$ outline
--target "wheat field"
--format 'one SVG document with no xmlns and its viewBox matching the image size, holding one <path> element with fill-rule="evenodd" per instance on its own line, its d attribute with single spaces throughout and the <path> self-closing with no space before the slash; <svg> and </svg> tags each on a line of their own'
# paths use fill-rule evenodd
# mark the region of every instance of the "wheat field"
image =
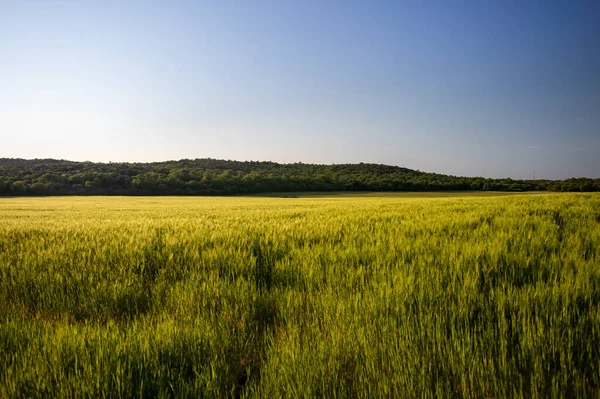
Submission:
<svg viewBox="0 0 600 399">
<path fill-rule="evenodd" d="M 0 397 L 383 397 L 545 397 L 598 397 L 600 388 L 600 194 L 539 194 L 533 195 L 443 197 L 395 196 L 340 196 L 304 198 L 226 197 L 108 197 L 4 198 L 0 200 Z"/>
</svg>

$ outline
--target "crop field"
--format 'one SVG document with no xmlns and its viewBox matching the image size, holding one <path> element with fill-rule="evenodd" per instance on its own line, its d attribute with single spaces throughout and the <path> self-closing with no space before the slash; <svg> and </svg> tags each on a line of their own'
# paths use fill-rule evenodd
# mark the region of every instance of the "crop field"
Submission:
<svg viewBox="0 0 600 399">
<path fill-rule="evenodd" d="M 320 196 L 301 198 L 233 197 L 98 197 L 0 198 L 0 397 L 385 397 L 544 397 L 598 397 L 600 390 L 600 194 L 539 194 L 531 195 L 441 197 L 397 196 Z"/>
</svg>

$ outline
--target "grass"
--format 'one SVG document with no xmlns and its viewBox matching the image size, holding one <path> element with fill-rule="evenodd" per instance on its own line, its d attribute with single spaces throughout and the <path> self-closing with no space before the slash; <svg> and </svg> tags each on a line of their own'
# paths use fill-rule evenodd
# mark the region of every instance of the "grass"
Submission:
<svg viewBox="0 0 600 399">
<path fill-rule="evenodd" d="M 538 191 L 525 193 L 519 192 L 497 191 L 466 191 L 444 191 L 400 192 L 373 192 L 357 191 L 319 192 L 290 192 L 253 194 L 251 197 L 265 197 L 270 198 L 274 197 L 283 198 L 320 198 L 375 197 L 379 198 L 383 197 L 392 198 L 446 198 L 469 197 L 490 197 L 501 196 L 522 195 L 526 194 L 531 195 L 546 193 Z"/>
<path fill-rule="evenodd" d="M 10 198 L 0 200 L 0 397 L 538 397 L 594 397 L 600 390 L 600 194 L 540 194 L 490 197 L 409 198 L 393 196 L 293 198 L 229 197 L 225 198 L 112 197 Z"/>
</svg>

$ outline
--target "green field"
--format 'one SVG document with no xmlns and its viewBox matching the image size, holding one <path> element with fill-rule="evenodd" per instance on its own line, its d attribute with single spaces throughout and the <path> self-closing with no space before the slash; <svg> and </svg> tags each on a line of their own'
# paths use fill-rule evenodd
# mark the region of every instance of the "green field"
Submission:
<svg viewBox="0 0 600 399">
<path fill-rule="evenodd" d="M 372 195 L 289 198 L 241 197 L 85 197 L 0 199 L 0 397 L 399 397 L 597 397 L 600 389 L 600 194 L 539 194 L 531 195 L 445 197 Z"/>
<path fill-rule="evenodd" d="M 325 191 L 317 192 L 292 192 L 270 193 L 255 194 L 251 196 L 274 198 L 272 197 L 287 198 L 293 197 L 306 198 L 322 198 L 326 197 L 335 198 L 361 197 L 414 198 L 436 198 L 478 197 L 489 197 L 502 196 L 521 195 L 525 194 L 521 192 L 499 191 L 432 191 L 410 192 L 376 192 L 354 191 L 347 191 L 329 192 Z M 542 194 L 547 194 L 544 192 L 528 192 L 529 195 Z"/>
</svg>

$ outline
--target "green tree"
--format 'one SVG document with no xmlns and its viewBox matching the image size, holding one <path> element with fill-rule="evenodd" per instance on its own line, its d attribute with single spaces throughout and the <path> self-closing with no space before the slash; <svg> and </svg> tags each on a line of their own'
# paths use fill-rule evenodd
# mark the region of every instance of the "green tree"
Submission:
<svg viewBox="0 0 600 399">
<path fill-rule="evenodd" d="M 26 185 L 23 181 L 15 181 L 12 185 L 11 193 L 14 195 L 22 195 L 26 194 L 27 190 L 27 186 Z"/>
</svg>

